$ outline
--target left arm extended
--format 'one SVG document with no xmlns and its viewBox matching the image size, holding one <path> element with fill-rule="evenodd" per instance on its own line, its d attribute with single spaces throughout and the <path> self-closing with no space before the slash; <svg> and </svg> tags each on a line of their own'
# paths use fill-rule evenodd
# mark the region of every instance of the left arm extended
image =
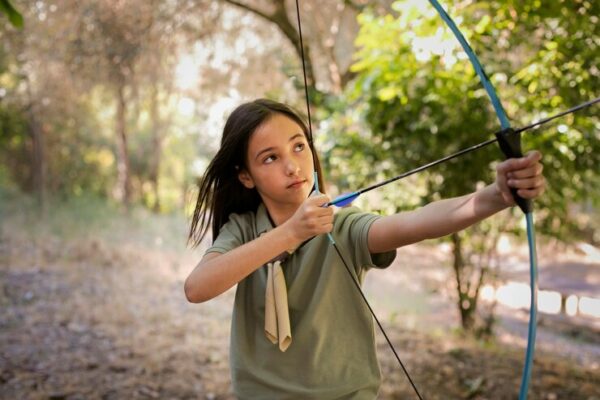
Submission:
<svg viewBox="0 0 600 400">
<path fill-rule="evenodd" d="M 384 217 L 374 222 L 369 231 L 368 244 L 370 253 L 379 253 L 391 250 L 427 239 L 438 238 L 464 229 L 510 206 L 514 205 L 514 201 L 510 192 L 510 187 L 518 189 L 518 193 L 521 197 L 533 199 L 545 191 L 545 180 L 542 174 L 541 156 L 539 152 L 534 151 L 521 158 L 507 160 L 497 165 L 496 182 L 482 189 L 467 195 L 433 202 L 421 208 Z"/>
</svg>

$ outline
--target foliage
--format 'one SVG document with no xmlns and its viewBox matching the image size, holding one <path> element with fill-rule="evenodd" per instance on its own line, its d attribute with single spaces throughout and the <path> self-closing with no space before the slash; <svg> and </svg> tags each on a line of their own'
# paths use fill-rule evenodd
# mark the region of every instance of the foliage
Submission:
<svg viewBox="0 0 600 400">
<path fill-rule="evenodd" d="M 87 2 L 68 0 L 59 3 L 42 0 L 23 4 L 23 14 L 28 22 L 27 29 L 20 31 L 0 25 L 0 104 L 3 119 L 8 112 L 22 119 L 22 128 L 11 129 L 10 136 L 16 136 L 14 147 L 0 149 L 7 157 L 0 158 L 0 174 L 7 185 L 15 185 L 28 192 L 41 191 L 33 175 L 44 177 L 44 189 L 49 195 L 78 196 L 84 192 L 115 198 L 123 147 L 128 150 L 132 201 L 141 203 L 158 211 L 168 211 L 181 207 L 189 187 L 203 171 L 200 167 L 215 151 L 224 116 L 240 101 L 270 94 L 284 101 L 301 99 L 292 81 L 281 69 L 283 65 L 290 65 L 293 53 L 267 24 L 230 8 L 223 14 L 221 2 L 176 0 L 161 2 L 95 0 Z M 38 169 L 34 167 L 33 148 L 43 148 L 43 160 Z M 123 142 L 121 136 L 126 136 L 127 145 L 119 147 Z M 8 120 L 2 122 L 4 127 L 14 123 Z M 1 141 L 9 140 L 4 132 Z M 300 63 L 294 58 L 294 69 Z"/>
<path fill-rule="evenodd" d="M 23 28 L 23 17 L 14 7 L 8 0 L 0 0 L 0 12 L 6 15 L 13 26 L 17 28 Z"/>
<path fill-rule="evenodd" d="M 513 51 L 524 53 L 523 61 L 512 68 L 512 76 L 507 83 L 514 88 L 513 114 L 521 121 L 543 117 L 600 95 L 600 28 L 598 22 L 600 3 L 584 1 L 559 1 L 542 5 L 534 1 L 519 2 L 511 1 L 504 8 L 492 2 L 490 12 L 506 17 L 516 16 L 510 41 Z M 597 166 L 600 159 L 600 115 L 595 107 L 562 119 L 557 125 L 538 130 L 526 135 L 525 139 L 528 147 L 539 148 L 545 155 L 545 170 L 549 183 L 549 189 L 541 203 L 547 211 L 541 222 L 544 231 L 565 240 L 580 237 L 579 232 L 591 228 L 597 230 L 600 226 L 592 226 L 589 218 L 600 205 L 600 174 Z M 496 40 L 500 35 L 494 35 L 491 39 Z M 585 238 L 594 240 L 593 236 Z"/>
<path fill-rule="evenodd" d="M 99 0 L 82 5 L 77 2 L 66 1 L 59 5 L 41 1 L 30 4 L 23 11 L 29 23 L 27 29 L 19 32 L 5 27 L 0 28 L 2 40 L 0 55 L 0 144 L 2 179 L 27 192 L 39 190 L 34 183 L 33 131 L 37 130 L 42 138 L 44 185 L 50 195 L 79 196 L 83 193 L 111 197 L 117 180 L 116 174 L 119 152 L 115 132 L 116 103 L 114 87 L 124 81 L 126 101 L 130 111 L 125 122 L 131 134 L 131 163 L 134 168 L 132 180 L 135 186 L 134 199 L 149 205 L 157 203 L 148 190 L 150 173 L 149 167 L 156 152 L 152 147 L 158 141 L 162 151 L 171 154 L 157 169 L 163 183 L 158 191 L 165 195 L 164 210 L 180 207 L 184 190 L 191 180 L 190 173 L 172 172 L 172 164 L 189 171 L 193 163 L 198 132 L 183 134 L 186 151 L 176 152 L 169 149 L 172 144 L 179 146 L 179 137 L 169 142 L 168 135 L 181 129 L 178 125 L 189 122 L 177 120 L 177 103 L 179 96 L 173 93 L 174 65 L 177 61 L 178 44 L 190 35 L 202 34 L 204 22 L 212 13 L 192 13 L 188 15 L 180 8 L 203 7 L 204 3 L 171 2 L 169 6 L 146 3 L 118 5 Z M 154 91 L 160 112 L 152 118 L 149 98 Z M 160 141 L 154 140 L 153 132 L 158 132 Z M 173 32 L 178 26 L 184 34 Z M 120 18 L 112 18 L 115 12 Z"/>
<path fill-rule="evenodd" d="M 90 102 L 75 95 L 69 80 L 51 80 L 52 74 L 51 67 L 46 71 L 48 82 L 36 89 L 39 98 L 33 98 L 31 86 L 27 95 L 21 96 L 19 92 L 20 88 L 31 84 L 30 79 L 12 73 L 18 63 L 17 59 L 7 56 L 4 60 L 5 67 L 0 70 L 0 80 L 4 85 L 4 101 L 0 102 L 0 154 L 3 166 L 6 170 L 5 176 L 18 185 L 20 189 L 30 192 L 34 190 L 32 177 L 31 146 L 31 132 L 35 123 L 42 121 L 40 125 L 45 141 L 45 152 L 50 155 L 46 167 L 48 179 L 47 186 L 55 194 L 64 196 L 72 194 L 80 194 L 83 190 L 104 195 L 111 179 L 109 170 L 112 159 L 110 143 L 101 135 L 91 134 L 98 131 L 99 125 L 93 113 Z"/>
<path fill-rule="evenodd" d="M 395 175 L 490 138 L 499 126 L 486 93 L 462 49 L 431 6 L 425 2 L 398 1 L 393 4 L 396 14 L 378 15 L 367 10 L 360 15 L 361 30 L 357 38 L 358 51 L 353 69 L 358 78 L 335 108 L 332 139 L 346 147 L 342 153 L 333 146 L 328 147 L 331 165 L 343 165 L 337 181 L 343 186 L 361 187 L 346 176 L 362 172 L 371 182 Z M 588 2 L 555 2 L 550 8 L 537 1 L 505 2 L 462 2 L 448 9 L 479 56 L 505 107 L 518 126 L 597 96 L 600 55 L 597 30 L 598 7 Z M 562 119 L 557 129 L 549 126 L 524 134 L 524 149 L 540 149 L 543 153 L 549 187 L 548 194 L 536 202 L 538 223 L 542 232 L 567 240 L 574 238 L 582 228 L 571 205 L 591 201 L 597 208 L 600 197 L 599 172 L 594 166 L 600 162 L 599 120 L 592 110 Z M 498 235 L 502 230 L 523 233 L 516 220 L 505 219 L 499 231 L 498 217 L 453 237 L 454 266 L 457 283 L 457 302 L 464 328 L 473 328 L 479 291 L 494 263 L 493 254 Z M 498 149 L 488 147 L 423 173 L 420 179 L 425 188 L 422 192 L 412 191 L 419 199 L 411 205 L 425 204 L 433 200 L 465 194 L 493 181 L 494 164 L 501 155 Z M 409 196 L 395 196 L 397 200 L 411 201 Z M 398 210 L 407 206 L 395 204 Z M 496 239 L 486 242 L 485 237 Z"/>
<path fill-rule="evenodd" d="M 366 138 L 378 147 L 376 159 L 366 159 L 367 164 L 382 160 L 391 161 L 395 167 L 388 169 L 390 175 L 409 169 L 489 138 L 499 128 L 483 88 L 456 41 L 429 5 L 399 0 L 393 5 L 399 15 L 376 16 L 367 12 L 360 16 L 361 30 L 356 43 L 360 46 L 353 69 L 359 74 L 356 84 L 347 95 L 350 101 L 363 101 L 367 103 L 362 115 L 373 132 Z M 542 6 L 536 1 L 519 2 L 468 2 L 449 10 L 480 57 L 507 110 L 520 125 L 592 98 L 599 93 L 599 66 L 597 7 L 589 2 L 554 2 L 552 7 Z M 524 149 L 536 148 L 543 152 L 549 186 L 548 194 L 538 201 L 538 215 L 544 232 L 566 238 L 577 228 L 567 205 L 591 199 L 596 203 L 600 197 L 599 175 L 596 166 L 600 160 L 599 122 L 592 109 L 563 119 L 558 128 L 548 127 L 524 134 Z M 460 195 L 475 189 L 480 182 L 490 182 L 493 176 L 491 168 L 499 156 L 498 149 L 487 148 L 427 173 L 427 194 L 421 200 L 428 202 L 438 193 L 443 197 Z"/>
</svg>

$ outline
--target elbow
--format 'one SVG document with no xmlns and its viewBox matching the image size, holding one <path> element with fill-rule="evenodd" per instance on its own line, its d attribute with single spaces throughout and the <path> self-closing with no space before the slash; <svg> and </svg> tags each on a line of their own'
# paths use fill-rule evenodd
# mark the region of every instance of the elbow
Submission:
<svg viewBox="0 0 600 400">
<path fill-rule="evenodd" d="M 191 283 L 189 278 L 186 280 L 184 284 L 184 291 L 186 298 L 188 302 L 196 304 L 201 303 L 209 299 L 204 297 L 198 292 L 198 291 Z"/>
</svg>

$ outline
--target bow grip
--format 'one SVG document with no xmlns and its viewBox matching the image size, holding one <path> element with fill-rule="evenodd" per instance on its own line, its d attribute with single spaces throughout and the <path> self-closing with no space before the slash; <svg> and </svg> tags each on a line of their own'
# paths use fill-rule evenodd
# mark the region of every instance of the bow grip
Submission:
<svg viewBox="0 0 600 400">
<path fill-rule="evenodd" d="M 507 159 L 512 158 L 518 158 L 523 156 L 521 145 L 521 138 L 520 133 L 511 128 L 506 128 L 496 133 L 500 148 L 506 157 Z M 533 209 L 533 204 L 532 200 L 523 198 L 517 194 L 517 189 L 511 188 L 511 192 L 516 203 L 525 214 L 531 213 Z"/>
</svg>

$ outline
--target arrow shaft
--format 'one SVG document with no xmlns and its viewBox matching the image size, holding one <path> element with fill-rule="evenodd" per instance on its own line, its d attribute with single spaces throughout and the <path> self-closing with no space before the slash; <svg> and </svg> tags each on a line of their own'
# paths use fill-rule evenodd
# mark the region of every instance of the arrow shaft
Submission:
<svg viewBox="0 0 600 400">
<path fill-rule="evenodd" d="M 375 184 L 362 189 L 357 192 L 361 194 L 375 189 L 401 179 L 422 171 L 465 154 L 479 149 L 484 147 L 497 141 L 497 139 L 491 139 L 486 141 L 462 150 L 437 160 L 416 168 L 384 181 Z"/>
<path fill-rule="evenodd" d="M 480 149 L 498 141 L 498 139 L 494 138 L 462 150 L 434 161 L 375 184 L 368 186 L 350 194 L 343 195 L 326 204 L 326 206 L 331 206 L 349 197 L 357 197 L 362 194 L 381 187 L 425 170 L 473 151 Z M 567 110 L 517 129 L 515 131 L 517 134 L 545 124 L 563 116 L 582 110 L 600 102 L 600 97 L 592 100 L 582 103 Z M 497 131 L 494 136 L 501 131 Z"/>
<path fill-rule="evenodd" d="M 580 104 L 569 109 L 559 113 L 543 119 L 536 121 L 530 124 L 516 130 L 516 132 L 522 132 L 545 124 L 551 121 L 561 117 L 578 111 L 589 107 L 595 104 L 600 102 L 600 97 L 591 100 Z"/>
</svg>

